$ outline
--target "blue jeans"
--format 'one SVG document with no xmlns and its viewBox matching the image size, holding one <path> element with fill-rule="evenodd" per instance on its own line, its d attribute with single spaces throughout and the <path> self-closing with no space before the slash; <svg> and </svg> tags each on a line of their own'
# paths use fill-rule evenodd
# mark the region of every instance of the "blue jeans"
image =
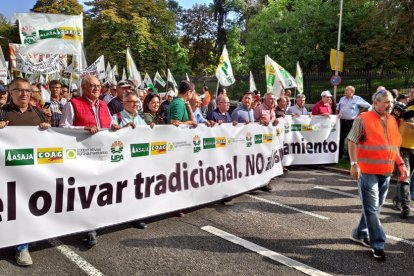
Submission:
<svg viewBox="0 0 414 276">
<path fill-rule="evenodd" d="M 385 233 L 379 219 L 381 206 L 382 206 L 386 197 L 388 191 L 390 176 L 367 174 L 363 173 L 358 182 L 360 196 L 362 203 L 362 214 L 358 226 L 352 231 L 352 235 L 356 238 L 365 238 L 369 237 L 371 247 L 375 249 L 384 249 L 386 238 Z"/>
<path fill-rule="evenodd" d="M 28 246 L 29 248 L 28 244 L 20 244 L 22 245 L 17 245 L 16 248 L 15 246 L 16 252 L 20 252 L 24 250 L 28 250 Z"/>
</svg>

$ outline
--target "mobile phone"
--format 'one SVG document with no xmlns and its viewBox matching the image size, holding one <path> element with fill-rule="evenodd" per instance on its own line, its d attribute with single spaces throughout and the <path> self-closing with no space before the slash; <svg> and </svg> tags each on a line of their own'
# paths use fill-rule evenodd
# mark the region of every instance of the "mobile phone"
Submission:
<svg viewBox="0 0 414 276">
<path fill-rule="evenodd" d="M 43 106 L 43 109 L 49 108 L 51 104 L 50 102 L 45 102 Z"/>
</svg>

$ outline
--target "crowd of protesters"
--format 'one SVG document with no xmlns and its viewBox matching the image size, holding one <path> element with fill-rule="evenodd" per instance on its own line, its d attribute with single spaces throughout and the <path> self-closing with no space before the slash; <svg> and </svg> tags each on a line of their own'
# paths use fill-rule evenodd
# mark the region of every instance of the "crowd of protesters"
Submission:
<svg viewBox="0 0 414 276">
<path fill-rule="evenodd" d="M 409 213 L 410 194 L 414 196 L 414 183 L 408 179 L 414 168 L 414 124 L 412 120 L 414 109 L 414 88 L 406 95 L 394 95 L 380 86 L 372 99 L 373 105 L 355 94 L 355 88 L 349 85 L 345 89 L 345 94 L 336 105 L 329 91 L 322 91 L 320 100 L 314 106 L 311 112 L 305 108 L 305 94 L 296 94 L 293 100 L 290 90 L 282 91 L 278 98 L 272 93 L 266 93 L 262 98 L 258 91 L 244 93 L 240 104 L 230 113 L 230 101 L 225 89 L 220 87 L 216 94 L 211 92 L 204 86 L 201 95 L 196 92 L 193 84 L 188 81 L 180 81 L 177 93 L 171 89 L 162 98 L 156 91 L 136 88 L 132 81 L 122 80 L 115 84 L 108 83 L 102 84 L 95 76 L 87 76 L 81 82 L 81 94 L 77 91 L 69 91 L 69 87 L 56 80 L 51 80 L 46 87 L 22 78 L 16 78 L 8 85 L 0 84 L 0 129 L 9 126 L 38 126 L 43 129 L 51 127 L 57 127 L 83 129 L 93 135 L 103 129 L 110 129 L 114 131 L 126 127 L 134 128 L 138 125 L 147 125 L 151 126 L 164 124 L 196 126 L 202 124 L 211 127 L 217 124 L 229 123 L 235 125 L 239 123 L 246 124 L 255 122 L 265 125 L 277 125 L 280 119 L 286 116 L 317 115 L 328 116 L 336 113 L 341 120 L 339 157 L 345 153 L 347 137 L 351 167 L 351 175 L 359 181 L 360 188 L 366 192 L 361 195 L 363 210 L 360 223 L 353 231 L 351 239 L 374 249 L 374 258 L 384 259 L 384 251 L 385 235 L 379 222 L 379 211 L 388 189 L 389 177 L 393 170 L 390 166 L 397 165 L 401 178 L 397 196 L 394 200 L 396 207 L 401 209 L 404 214 Z M 33 264 L 26 244 L 16 246 L 16 259 L 18 264 L 24 266 Z M 96 231 L 89 231 L 86 240 L 89 247 L 97 244 Z M 42 102 L 42 89 L 49 89 L 50 100 Z M 136 227 L 146 228 L 144 221 L 135 221 Z M 267 192 L 272 189 L 269 184 L 261 188 Z M 368 194 L 380 200 L 367 200 Z M 375 190 L 371 185 L 379 185 L 380 189 Z M 179 216 L 184 216 L 183 212 L 179 212 Z M 397 150 L 401 146 L 401 153 Z"/>
</svg>

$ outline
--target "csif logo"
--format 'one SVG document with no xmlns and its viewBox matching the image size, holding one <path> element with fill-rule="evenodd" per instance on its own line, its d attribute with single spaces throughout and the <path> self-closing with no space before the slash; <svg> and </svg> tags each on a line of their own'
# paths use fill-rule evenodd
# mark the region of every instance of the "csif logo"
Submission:
<svg viewBox="0 0 414 276">
<path fill-rule="evenodd" d="M 64 162 L 63 157 L 63 148 L 38 148 L 37 151 L 37 160 L 38 164 L 45 164 L 62 163 Z"/>
<path fill-rule="evenodd" d="M 271 134 L 263 134 L 263 142 L 266 143 L 271 143 L 273 140 L 273 135 Z"/>
<path fill-rule="evenodd" d="M 15 166 L 30 165 L 34 165 L 34 150 L 32 149 L 6 149 L 5 152 L 5 166 Z"/>
<path fill-rule="evenodd" d="M 138 144 L 131 144 L 130 147 L 131 153 L 131 157 L 136 157 L 149 156 L 149 150 L 150 146 L 149 143 L 142 143 Z"/>
</svg>

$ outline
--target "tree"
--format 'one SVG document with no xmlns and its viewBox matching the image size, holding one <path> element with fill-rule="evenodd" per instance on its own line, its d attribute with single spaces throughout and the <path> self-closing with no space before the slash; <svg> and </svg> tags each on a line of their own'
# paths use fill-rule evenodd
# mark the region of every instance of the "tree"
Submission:
<svg viewBox="0 0 414 276">
<path fill-rule="evenodd" d="M 78 0 L 37 0 L 37 1 L 34 6 L 31 10 L 32 12 L 45 13 L 57 14 L 74 15 L 78 15 L 82 13 L 83 11 L 83 6 L 79 4 Z"/>
</svg>

